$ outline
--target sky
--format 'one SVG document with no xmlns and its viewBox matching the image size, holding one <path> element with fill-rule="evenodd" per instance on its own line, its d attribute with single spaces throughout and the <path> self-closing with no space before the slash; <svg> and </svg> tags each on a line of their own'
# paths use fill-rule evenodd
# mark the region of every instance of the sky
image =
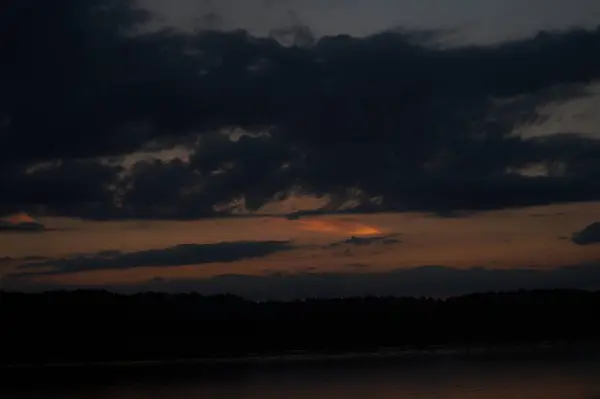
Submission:
<svg viewBox="0 0 600 399">
<path fill-rule="evenodd" d="M 2 289 L 31 291 L 61 288 L 104 288 L 120 291 L 198 291 L 209 294 L 228 292 L 258 299 L 353 295 L 450 295 L 477 291 L 531 288 L 600 288 L 600 112 L 600 6 L 597 1 L 480 0 L 440 1 L 314 1 L 224 0 L 218 1 L 14 0 L 0 6 L 0 50 L 11 62 L 0 64 L 0 206 L 0 280 Z"/>
<path fill-rule="evenodd" d="M 158 13 L 157 24 L 175 26 L 188 30 L 196 29 L 200 26 L 223 29 L 245 29 L 257 35 L 267 35 L 272 31 L 296 25 L 304 25 L 310 28 L 316 36 L 343 34 L 362 36 L 378 33 L 390 29 L 440 29 L 452 34 L 454 40 L 479 43 L 496 42 L 535 34 L 539 31 L 578 27 L 595 28 L 600 20 L 600 5 L 594 0 L 576 0 L 568 2 L 556 0 L 456 0 L 451 2 L 447 0 L 225 0 L 173 0 L 168 2 L 163 0 L 144 0 L 140 3 Z"/>
</svg>

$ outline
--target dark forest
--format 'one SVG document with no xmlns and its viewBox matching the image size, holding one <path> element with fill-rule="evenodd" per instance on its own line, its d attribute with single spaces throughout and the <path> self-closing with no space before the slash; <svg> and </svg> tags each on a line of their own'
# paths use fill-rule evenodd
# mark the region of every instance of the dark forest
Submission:
<svg viewBox="0 0 600 399">
<path fill-rule="evenodd" d="M 303 351 L 314 353 L 372 352 L 394 348 L 425 350 L 447 347 L 462 348 L 466 351 L 473 347 L 499 347 L 545 343 L 570 346 L 600 341 L 600 326 L 595 319 L 600 312 L 600 292 L 565 290 L 546 290 L 477 294 L 443 299 L 378 297 L 327 299 L 310 299 L 292 302 L 255 302 L 229 295 L 208 297 L 197 294 L 176 294 L 146 293 L 127 296 L 103 291 L 52 292 L 36 294 L 2 293 L 0 304 L 2 359 L 2 365 L 110 361 L 136 361 L 186 359 L 233 358 Z"/>
</svg>

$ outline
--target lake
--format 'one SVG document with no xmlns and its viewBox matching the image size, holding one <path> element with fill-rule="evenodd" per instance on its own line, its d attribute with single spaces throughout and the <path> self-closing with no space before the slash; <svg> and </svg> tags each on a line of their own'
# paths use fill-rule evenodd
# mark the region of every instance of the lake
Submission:
<svg viewBox="0 0 600 399">
<path fill-rule="evenodd" d="M 498 399 L 502 398 L 545 399 L 600 399 L 600 357 L 596 355 L 561 356 L 540 357 L 522 356 L 489 359 L 475 358 L 427 357 L 398 360 L 320 363 L 293 365 L 289 364 L 227 368 L 211 372 L 187 370 L 179 376 L 162 376 L 159 372 L 145 378 L 120 371 L 118 378 L 97 376 L 95 380 L 82 380 L 76 377 L 51 382 L 31 380 L 11 392 L 0 392 L 3 399 L 165 399 L 207 398 L 266 399 L 274 398 L 297 399 L 365 398 L 464 399 Z"/>
</svg>

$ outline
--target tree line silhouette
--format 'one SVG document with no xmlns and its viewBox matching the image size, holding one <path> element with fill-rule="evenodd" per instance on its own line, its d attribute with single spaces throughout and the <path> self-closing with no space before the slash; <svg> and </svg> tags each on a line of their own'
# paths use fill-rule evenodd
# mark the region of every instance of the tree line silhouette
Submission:
<svg viewBox="0 0 600 399">
<path fill-rule="evenodd" d="M 425 349 L 434 346 L 458 346 L 467 348 L 479 345 L 527 345 L 543 342 L 574 344 L 585 341 L 600 341 L 600 325 L 596 319 L 600 312 L 600 292 L 568 290 L 540 290 L 502 293 L 475 294 L 444 299 L 424 298 L 368 297 L 331 299 L 309 299 L 291 302 L 255 302 L 231 295 L 205 296 L 196 293 L 184 294 L 149 293 L 121 295 L 104 291 L 85 291 L 34 293 L 1 293 L 0 305 L 1 339 L 1 364 L 32 364 L 62 362 L 154 360 L 262 355 L 291 351 L 332 352 L 371 351 L 392 348 Z"/>
</svg>

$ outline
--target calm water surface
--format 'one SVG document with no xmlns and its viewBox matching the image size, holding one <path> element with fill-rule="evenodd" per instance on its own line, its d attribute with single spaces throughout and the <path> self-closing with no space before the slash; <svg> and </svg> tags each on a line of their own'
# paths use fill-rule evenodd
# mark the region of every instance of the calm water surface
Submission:
<svg viewBox="0 0 600 399">
<path fill-rule="evenodd" d="M 158 378 L 139 380 L 123 378 L 120 382 L 96 382 L 92 384 L 79 384 L 75 381 L 65 385 L 42 386 L 32 381 L 19 392 L 5 393 L 1 395 L 3 399 L 151 399 L 220 398 L 261 399 L 279 398 L 292 399 L 322 399 L 343 398 L 356 399 L 375 398 L 390 399 L 394 398 L 483 399 L 517 398 L 530 399 L 600 399 L 600 358 L 584 359 L 509 360 L 495 361 L 443 359 L 397 363 L 317 365 L 318 366 L 256 368 L 220 373 L 211 376 L 201 373 L 177 379 Z"/>
</svg>

